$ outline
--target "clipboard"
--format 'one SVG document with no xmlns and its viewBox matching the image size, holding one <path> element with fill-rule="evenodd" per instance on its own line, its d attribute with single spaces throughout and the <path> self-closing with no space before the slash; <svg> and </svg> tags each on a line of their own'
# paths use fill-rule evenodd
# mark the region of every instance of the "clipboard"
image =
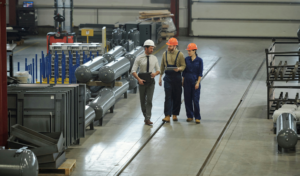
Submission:
<svg viewBox="0 0 300 176">
<path fill-rule="evenodd" d="M 144 80 L 146 81 L 143 83 L 147 83 L 145 84 L 150 83 L 152 82 L 151 73 L 152 72 L 147 72 L 145 73 L 140 73 L 138 74 L 139 78 L 143 79 Z"/>
<path fill-rule="evenodd" d="M 173 70 L 179 68 L 177 67 L 165 67 L 165 70 Z"/>
</svg>

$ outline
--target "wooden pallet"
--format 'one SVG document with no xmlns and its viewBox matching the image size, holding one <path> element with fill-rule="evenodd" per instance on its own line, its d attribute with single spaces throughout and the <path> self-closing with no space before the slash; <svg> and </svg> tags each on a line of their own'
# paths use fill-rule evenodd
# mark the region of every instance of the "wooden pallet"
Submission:
<svg viewBox="0 0 300 176">
<path fill-rule="evenodd" d="M 39 171 L 44 173 L 39 173 L 38 176 L 63 176 L 67 175 L 67 176 L 71 175 L 71 173 L 76 167 L 76 159 L 68 159 L 57 169 L 46 169 L 48 170 L 39 169 L 41 170 Z M 45 173 L 46 172 L 48 173 Z"/>
<path fill-rule="evenodd" d="M 24 39 L 23 39 L 19 41 L 14 41 L 15 44 L 17 44 L 17 46 L 23 45 L 24 43 Z"/>
<path fill-rule="evenodd" d="M 104 83 L 100 81 L 91 81 L 85 84 L 88 86 L 101 86 L 110 87 L 113 85 L 110 83 Z M 116 81 L 115 84 L 115 86 L 122 86 L 122 82 L 120 82 Z"/>
</svg>

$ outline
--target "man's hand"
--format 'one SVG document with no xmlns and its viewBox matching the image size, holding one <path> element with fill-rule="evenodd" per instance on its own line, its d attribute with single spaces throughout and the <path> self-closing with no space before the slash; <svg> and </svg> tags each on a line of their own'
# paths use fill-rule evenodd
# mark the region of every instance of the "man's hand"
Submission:
<svg viewBox="0 0 300 176">
<path fill-rule="evenodd" d="M 145 80 L 139 79 L 138 82 L 140 85 L 144 85 Z"/>
<path fill-rule="evenodd" d="M 195 90 L 199 89 L 199 85 L 198 82 L 195 86 Z"/>
<path fill-rule="evenodd" d="M 182 81 L 182 87 L 184 87 L 184 81 Z"/>
<path fill-rule="evenodd" d="M 176 72 L 181 71 L 181 68 L 177 68 L 173 70 Z"/>
<path fill-rule="evenodd" d="M 160 77 L 159 82 L 159 86 L 162 86 L 162 79 Z"/>
<path fill-rule="evenodd" d="M 155 73 L 151 73 L 151 78 L 153 78 L 158 75 Z"/>
</svg>

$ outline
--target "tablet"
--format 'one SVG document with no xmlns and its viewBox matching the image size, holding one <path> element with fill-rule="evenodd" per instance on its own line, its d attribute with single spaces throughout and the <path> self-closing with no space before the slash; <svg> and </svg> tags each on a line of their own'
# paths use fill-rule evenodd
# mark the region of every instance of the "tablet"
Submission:
<svg viewBox="0 0 300 176">
<path fill-rule="evenodd" d="M 165 67 L 165 70 L 172 70 L 177 69 L 177 67 Z"/>
</svg>

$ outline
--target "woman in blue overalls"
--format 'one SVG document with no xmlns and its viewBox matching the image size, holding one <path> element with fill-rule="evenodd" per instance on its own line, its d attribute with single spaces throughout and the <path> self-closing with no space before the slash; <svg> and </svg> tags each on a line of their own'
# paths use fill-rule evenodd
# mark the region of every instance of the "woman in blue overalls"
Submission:
<svg viewBox="0 0 300 176">
<path fill-rule="evenodd" d="M 193 121 L 194 116 L 195 118 L 195 122 L 199 125 L 201 117 L 200 114 L 200 107 L 199 103 L 200 99 L 200 91 L 201 87 L 200 82 L 203 75 L 203 60 L 199 57 L 198 57 L 196 52 L 197 48 L 197 45 L 193 43 L 190 43 L 187 48 L 189 56 L 185 58 L 186 64 L 186 68 L 183 72 L 182 77 L 182 84 L 184 88 L 184 98 L 186 110 L 187 118 L 187 122 L 189 122 Z"/>
</svg>

